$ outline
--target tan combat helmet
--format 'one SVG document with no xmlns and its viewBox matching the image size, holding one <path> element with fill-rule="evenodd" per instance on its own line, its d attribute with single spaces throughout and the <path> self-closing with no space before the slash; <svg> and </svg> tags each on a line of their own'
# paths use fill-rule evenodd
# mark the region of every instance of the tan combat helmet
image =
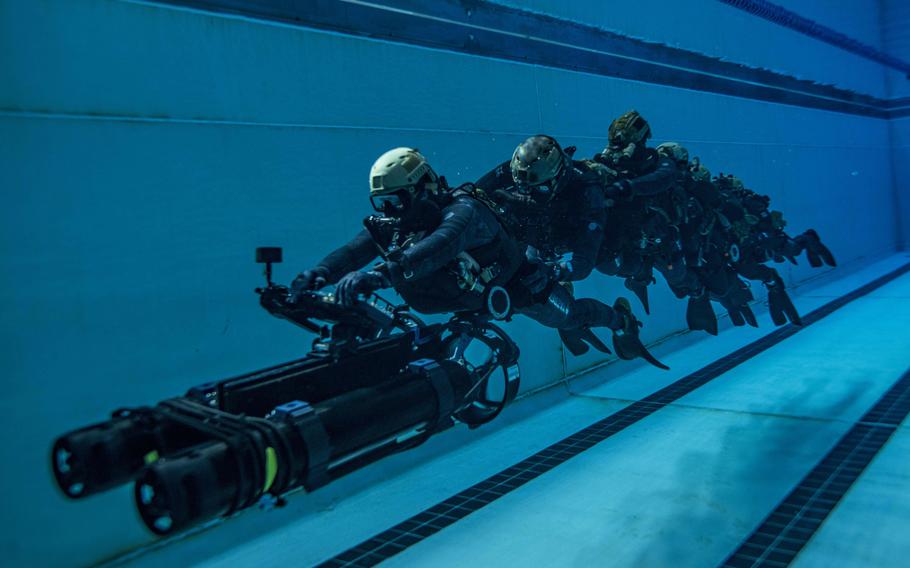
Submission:
<svg viewBox="0 0 910 568">
<path fill-rule="evenodd" d="M 520 187 L 528 187 L 547 186 L 552 193 L 556 192 L 560 181 L 566 172 L 569 159 L 556 140 L 549 136 L 543 135 L 537 135 L 527 139 L 515 149 L 510 165 L 513 181 Z"/>
<path fill-rule="evenodd" d="M 608 134 L 611 148 L 624 148 L 630 144 L 634 144 L 638 145 L 642 144 L 651 137 L 651 131 L 648 123 L 636 110 L 630 110 L 614 120 L 609 127 Z"/>
<path fill-rule="evenodd" d="M 381 212 L 386 202 L 390 203 L 396 208 L 401 208 L 404 204 L 401 198 L 401 193 L 406 192 L 412 199 L 421 188 L 417 185 L 423 180 L 427 189 L 434 190 L 438 181 L 438 177 L 429 164 L 424 156 L 415 149 L 403 147 L 399 147 L 386 152 L 377 159 L 370 170 L 370 195 L 374 208 Z"/>
<path fill-rule="evenodd" d="M 674 160 L 679 166 L 684 167 L 688 166 L 689 160 L 689 155 L 687 149 L 678 143 L 672 142 L 667 142 L 657 146 L 656 151 L 662 157 Z"/>
</svg>

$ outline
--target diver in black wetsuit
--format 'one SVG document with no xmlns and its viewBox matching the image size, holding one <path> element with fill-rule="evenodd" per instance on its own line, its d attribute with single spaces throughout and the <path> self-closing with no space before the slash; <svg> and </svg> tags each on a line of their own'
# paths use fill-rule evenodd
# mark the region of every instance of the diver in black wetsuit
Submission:
<svg viewBox="0 0 910 568">
<path fill-rule="evenodd" d="M 657 151 L 676 160 L 681 170 L 686 172 L 683 185 L 690 200 L 690 211 L 686 225 L 684 240 L 690 262 L 711 291 L 719 293 L 738 280 L 737 274 L 749 279 L 761 281 L 767 286 L 770 312 L 775 324 L 780 325 L 789 321 L 798 325 L 801 321 L 798 313 L 786 292 L 783 281 L 776 270 L 766 265 L 768 261 L 782 262 L 785 258 L 794 263 L 797 256 L 805 251 L 812 266 L 837 265 L 834 257 L 811 229 L 796 237 L 790 237 L 783 229 L 786 223 L 781 212 L 770 210 L 770 198 L 747 189 L 739 179 L 733 176 L 721 174 L 712 179 L 709 171 L 695 157 L 690 164 L 687 150 L 677 143 L 669 142 L 659 146 Z M 754 315 L 742 309 L 739 313 L 729 312 L 735 324 L 754 319 Z M 751 299 L 751 292 L 744 292 L 740 284 L 732 289 L 742 297 Z"/>
<path fill-rule="evenodd" d="M 675 189 L 684 205 L 679 209 L 683 212 L 679 226 L 682 248 L 686 264 L 706 290 L 702 295 L 690 295 L 686 315 L 689 328 L 693 330 L 704 330 L 712 334 L 717 335 L 717 321 L 708 299 L 719 301 L 726 309 L 735 326 L 747 325 L 757 326 L 757 320 L 748 303 L 753 297 L 749 288 L 738 276 L 728 260 L 726 247 L 718 244 L 723 238 L 724 228 L 716 223 L 718 210 L 724 206 L 722 196 L 710 179 L 710 173 L 696 160 L 690 165 L 687 149 L 676 143 L 670 142 L 657 146 L 658 154 L 675 162 L 681 174 Z"/>
<path fill-rule="evenodd" d="M 626 287 L 636 293 L 648 312 L 647 286 L 654 282 L 652 269 L 656 269 L 663 275 L 674 294 L 680 298 L 689 297 L 689 313 L 705 323 L 697 328 L 716 327 L 716 318 L 710 305 L 706 288 L 687 259 L 683 235 L 689 207 L 687 196 L 683 186 L 687 172 L 679 168 L 675 159 L 645 145 L 651 136 L 650 124 L 636 111 L 632 110 L 623 114 L 612 122 L 608 132 L 609 145 L 593 159 L 604 167 L 608 180 L 613 180 L 605 188 L 611 203 L 611 216 L 618 219 L 600 254 L 598 270 L 606 274 L 624 276 Z"/>
<path fill-rule="evenodd" d="M 585 279 L 593 270 L 604 232 L 606 217 L 603 183 L 600 174 L 582 162 L 572 161 L 552 137 L 540 135 L 529 138 L 517 147 L 511 161 L 501 164 L 481 178 L 475 185 L 500 206 L 501 215 L 510 231 L 520 241 L 532 247 L 529 258 L 549 263 L 557 280 L 570 282 Z M 568 259 L 556 261 L 564 255 L 568 255 Z"/>
<path fill-rule="evenodd" d="M 335 283 L 337 300 L 345 305 L 378 289 L 393 287 L 417 312 L 434 313 L 489 310 L 495 318 L 508 317 L 508 309 L 494 306 L 490 294 L 494 289 L 505 289 L 509 294 L 512 309 L 550 327 L 559 329 L 560 335 L 574 353 L 588 351 L 586 341 L 600 349 L 607 349 L 590 331 L 590 327 L 605 326 L 620 331 L 627 327 L 625 316 L 594 300 L 575 300 L 569 291 L 553 282 L 550 275 L 538 265 L 526 262 L 523 247 L 505 231 L 491 208 L 469 184 L 451 191 L 416 150 L 399 147 L 378 158 L 371 172 L 371 198 L 374 208 L 384 213 L 383 217 L 371 216 L 365 220 L 366 229 L 322 260 L 315 267 L 300 274 L 291 285 L 291 299 L 303 291 Z M 382 256 L 385 262 L 368 271 L 358 271 L 377 256 Z"/>
<path fill-rule="evenodd" d="M 719 211 L 729 252 L 729 261 L 739 274 L 749 279 L 761 281 L 768 289 L 769 311 L 775 324 L 781 325 L 788 321 L 801 326 L 801 318 L 786 292 L 783 280 L 775 269 L 765 265 L 769 261 L 782 262 L 785 258 L 796 264 L 796 257 L 805 251 L 811 266 L 818 267 L 824 264 L 836 267 L 836 262 L 830 251 L 820 240 L 817 233 L 811 229 L 794 238 L 789 236 L 783 229 L 786 223 L 781 212 L 770 210 L 770 198 L 750 190 L 736 176 L 720 174 L 712 181 L 722 197 L 722 206 Z"/>
<path fill-rule="evenodd" d="M 498 166 L 478 180 L 476 187 L 492 200 L 509 232 L 528 246 L 527 253 L 529 261 L 551 275 L 548 281 L 569 283 L 586 278 L 594 268 L 603 239 L 606 220 L 604 180 L 600 171 L 587 162 L 571 160 L 570 151 L 564 151 L 552 136 L 538 135 L 529 138 L 517 147 L 511 160 Z M 642 357 L 658 366 L 663 366 L 648 353 L 638 338 L 640 323 L 635 318 L 627 300 L 619 297 L 612 308 L 622 315 L 623 325 L 619 328 L 609 325 L 614 331 L 614 345 L 620 358 Z M 595 299 L 576 300 L 606 314 L 609 307 Z M 565 341 L 571 350 L 571 341 Z"/>
<path fill-rule="evenodd" d="M 396 148 L 379 157 L 371 171 L 371 202 L 383 216 L 370 216 L 364 222 L 365 228 L 349 242 L 328 255 L 313 268 L 300 274 L 291 285 L 291 295 L 337 282 L 336 297 L 341 304 L 352 304 L 360 294 L 367 295 L 378 289 L 393 287 L 415 310 L 426 313 L 484 310 L 488 290 L 509 283 L 518 272 L 524 260 L 520 247 L 503 230 L 490 210 L 467 192 L 449 189 L 418 151 L 406 148 Z M 380 255 L 385 261 L 370 271 L 358 271 Z"/>
</svg>

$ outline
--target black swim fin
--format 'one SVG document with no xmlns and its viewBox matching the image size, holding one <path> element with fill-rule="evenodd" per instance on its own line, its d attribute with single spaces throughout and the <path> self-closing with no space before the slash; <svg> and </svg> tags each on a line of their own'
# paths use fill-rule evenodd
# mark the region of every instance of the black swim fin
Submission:
<svg viewBox="0 0 910 568">
<path fill-rule="evenodd" d="M 699 330 L 703 330 L 712 335 L 717 335 L 718 331 L 718 325 L 716 315 L 710 303 L 709 295 L 705 292 L 700 297 L 689 297 L 686 314 L 686 318 L 689 329 L 694 331 Z"/>
<path fill-rule="evenodd" d="M 643 324 L 635 318 L 628 300 L 624 298 L 618 298 L 614 304 L 613 308 L 623 319 L 622 327 L 614 330 L 613 345 L 618 357 L 622 359 L 629 360 L 640 357 L 649 363 L 667 371 L 669 367 L 657 360 L 647 349 L 641 341 L 639 335 L 639 329 Z"/>
</svg>

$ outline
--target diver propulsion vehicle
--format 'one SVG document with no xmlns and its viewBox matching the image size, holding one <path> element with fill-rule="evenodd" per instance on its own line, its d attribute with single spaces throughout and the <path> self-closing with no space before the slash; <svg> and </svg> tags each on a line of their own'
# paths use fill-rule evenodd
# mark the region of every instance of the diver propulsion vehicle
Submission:
<svg viewBox="0 0 910 568">
<path fill-rule="evenodd" d="M 132 482 L 135 504 L 144 523 L 157 535 L 167 535 L 215 518 L 229 516 L 253 505 L 282 505 L 287 493 L 300 489 L 311 491 L 388 455 L 417 446 L 438 433 L 460 423 L 475 428 L 494 419 L 517 394 L 520 380 L 517 345 L 483 313 L 460 313 L 445 323 L 426 324 L 402 306 L 396 307 L 375 295 L 348 308 L 337 304 L 329 293 L 309 292 L 290 304 L 287 287 L 272 283 L 272 264 L 281 261 L 281 248 L 257 248 L 256 261 L 265 264 L 266 287 L 257 289 L 261 306 L 270 313 L 317 334 L 310 352 L 303 358 L 225 380 L 198 385 L 186 393 L 151 406 L 116 410 L 109 420 L 64 434 L 53 443 L 50 462 L 57 483 L 67 497 L 79 499 Z"/>
</svg>

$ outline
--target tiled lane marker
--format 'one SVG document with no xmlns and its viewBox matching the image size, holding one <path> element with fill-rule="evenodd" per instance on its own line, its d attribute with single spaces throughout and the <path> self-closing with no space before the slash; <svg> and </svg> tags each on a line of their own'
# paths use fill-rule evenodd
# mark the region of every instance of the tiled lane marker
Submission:
<svg viewBox="0 0 910 568">
<path fill-rule="evenodd" d="M 786 567 L 792 562 L 910 412 L 910 371 L 907 371 L 883 396 L 843 437 L 835 446 L 721 565 L 726 568 L 765 567 Z"/>
</svg>

